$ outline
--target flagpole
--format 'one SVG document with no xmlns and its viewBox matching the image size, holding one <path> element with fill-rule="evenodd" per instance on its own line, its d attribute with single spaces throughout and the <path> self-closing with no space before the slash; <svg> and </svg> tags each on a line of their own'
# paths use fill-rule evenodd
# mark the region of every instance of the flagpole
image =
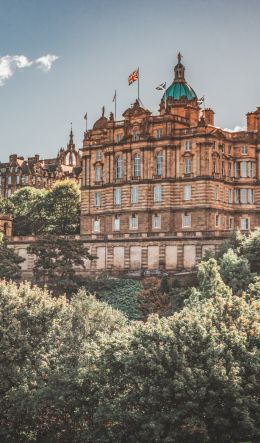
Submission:
<svg viewBox="0 0 260 443">
<path fill-rule="evenodd" d="M 115 106 L 115 120 L 116 122 L 117 108 L 117 91 L 115 90 L 114 100 Z"/>
<path fill-rule="evenodd" d="M 140 94 L 139 81 L 140 75 L 139 70 L 139 66 L 138 68 L 138 102 L 140 102 Z"/>
</svg>

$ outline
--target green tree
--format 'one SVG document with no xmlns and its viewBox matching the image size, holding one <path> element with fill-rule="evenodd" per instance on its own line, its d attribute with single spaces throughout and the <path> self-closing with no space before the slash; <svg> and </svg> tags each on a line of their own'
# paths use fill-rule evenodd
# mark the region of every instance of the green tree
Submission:
<svg viewBox="0 0 260 443">
<path fill-rule="evenodd" d="M 11 214 L 13 211 L 13 205 L 9 198 L 1 197 L 0 195 L 0 213 L 3 214 Z"/>
<path fill-rule="evenodd" d="M 243 298 L 229 295 L 214 297 L 200 301 L 193 301 L 179 313 L 166 319 L 153 317 L 145 323 L 136 323 L 132 325 L 130 334 L 123 333 L 113 338 L 96 360 L 96 381 L 99 377 L 100 389 L 100 402 L 94 415 L 93 434 L 81 434 L 79 441 L 91 441 L 165 442 L 189 443 L 259 441 L 260 436 L 259 421 L 260 408 L 259 401 L 259 368 L 260 362 L 259 349 L 260 339 L 258 318 L 260 306 L 256 301 L 249 305 Z M 82 368 L 83 388 L 95 373 L 90 374 L 87 367 Z"/>
<path fill-rule="evenodd" d="M 53 188 L 48 193 L 45 200 L 45 208 L 47 215 L 48 222 L 46 226 L 45 232 L 51 234 L 62 235 L 66 235 L 79 233 L 80 211 L 80 192 L 79 187 L 74 181 L 64 181 L 56 182 Z"/>
<path fill-rule="evenodd" d="M 233 293 L 237 294 L 241 294 L 241 292 L 246 290 L 249 284 L 253 280 L 254 276 L 250 271 L 250 266 L 247 258 L 243 257 L 239 257 L 232 249 L 228 249 L 228 250 L 223 256 L 220 260 L 220 273 L 223 280 L 233 291 Z"/>
<path fill-rule="evenodd" d="M 57 295 L 66 293 L 69 296 L 78 289 L 82 282 L 80 275 L 80 271 L 84 271 L 86 260 L 92 260 L 94 257 L 90 254 L 88 250 L 80 240 L 70 240 L 66 238 L 53 236 L 50 235 L 41 237 L 29 246 L 28 252 L 36 255 L 33 272 L 35 283 L 41 287 L 47 285 L 50 291 Z"/>
<path fill-rule="evenodd" d="M 209 298 L 218 295 L 224 296 L 230 293 L 230 289 L 226 286 L 222 279 L 220 274 L 220 270 L 219 266 L 217 262 L 214 258 L 211 258 L 207 261 L 203 261 L 199 264 L 198 271 L 199 292 L 198 293 L 201 298 Z"/>
<path fill-rule="evenodd" d="M 25 259 L 21 257 L 14 251 L 12 247 L 8 246 L 8 243 L 4 240 L 2 236 L 0 238 L 0 279 L 13 280 L 19 280 L 21 277 L 21 267 L 20 265 Z"/>
<path fill-rule="evenodd" d="M 247 258 L 251 266 L 251 270 L 260 274 L 260 229 L 258 229 L 254 231 L 250 233 L 250 234 L 245 240 L 241 249 L 242 254 Z"/>
<path fill-rule="evenodd" d="M 24 187 L 15 192 L 10 198 L 11 203 L 13 206 L 13 235 L 23 236 L 40 234 L 44 229 L 47 222 L 46 217 L 44 205 L 46 195 L 46 191 L 37 189 L 32 187 Z"/>
</svg>

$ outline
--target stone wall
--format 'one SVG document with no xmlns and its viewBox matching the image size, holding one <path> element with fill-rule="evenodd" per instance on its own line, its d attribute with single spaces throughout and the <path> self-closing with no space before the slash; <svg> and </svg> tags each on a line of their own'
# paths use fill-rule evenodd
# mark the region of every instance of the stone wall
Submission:
<svg viewBox="0 0 260 443">
<path fill-rule="evenodd" d="M 137 275 L 144 271 L 149 271 L 155 273 L 160 270 L 170 273 L 174 273 L 184 270 L 193 270 L 207 250 L 214 250 L 224 239 L 168 239 L 161 239 L 151 240 L 143 239 L 123 241 L 116 240 L 98 241 L 85 241 L 84 237 L 77 236 L 70 237 L 71 241 L 80 239 L 93 255 L 98 257 L 92 261 L 87 260 L 85 274 L 93 274 L 106 271 L 114 275 L 122 273 L 127 273 Z M 35 237 L 13 237 L 10 241 L 10 247 L 13 247 L 19 255 L 26 259 L 22 264 L 22 273 L 24 278 L 30 278 L 32 274 L 34 262 L 34 255 L 28 254 L 27 249 L 30 244 L 35 241 Z"/>
</svg>

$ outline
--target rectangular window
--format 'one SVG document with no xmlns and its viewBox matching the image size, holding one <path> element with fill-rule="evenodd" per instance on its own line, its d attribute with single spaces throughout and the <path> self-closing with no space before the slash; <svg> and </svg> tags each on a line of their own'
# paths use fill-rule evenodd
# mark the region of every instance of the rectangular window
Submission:
<svg viewBox="0 0 260 443">
<path fill-rule="evenodd" d="M 117 216 L 114 220 L 114 230 L 116 231 L 120 231 L 120 218 L 118 217 Z"/>
<path fill-rule="evenodd" d="M 222 161 L 222 176 L 225 176 L 225 163 L 226 162 Z"/>
<path fill-rule="evenodd" d="M 249 218 L 241 218 L 240 221 L 240 226 L 241 230 L 249 230 Z"/>
<path fill-rule="evenodd" d="M 93 221 L 93 231 L 96 232 L 100 232 L 100 219 L 97 219 Z"/>
<path fill-rule="evenodd" d="M 101 193 L 99 192 L 95 192 L 95 206 L 97 207 L 101 206 Z"/>
<path fill-rule="evenodd" d="M 133 135 L 133 141 L 138 141 L 140 138 L 140 133 L 138 132 L 134 132 Z"/>
<path fill-rule="evenodd" d="M 158 139 L 162 138 L 162 129 L 160 128 L 161 129 L 156 129 L 156 138 Z"/>
<path fill-rule="evenodd" d="M 191 215 L 186 213 L 183 216 L 183 228 L 187 228 L 191 227 Z"/>
<path fill-rule="evenodd" d="M 248 189 L 248 202 L 249 204 L 253 204 L 254 202 L 254 190 L 252 189 Z"/>
<path fill-rule="evenodd" d="M 241 163 L 241 177 L 246 178 L 248 176 L 247 169 L 248 169 L 247 162 L 243 161 Z"/>
<path fill-rule="evenodd" d="M 228 196 L 228 201 L 231 205 L 233 202 L 233 190 L 231 189 L 229 189 L 229 194 L 228 192 L 229 198 Z"/>
<path fill-rule="evenodd" d="M 248 177 L 250 177 L 250 178 L 254 177 L 254 163 L 252 162 L 248 162 Z"/>
<path fill-rule="evenodd" d="M 240 162 L 236 162 L 235 165 L 235 175 L 236 177 L 240 177 Z"/>
<path fill-rule="evenodd" d="M 114 202 L 115 206 L 120 206 L 121 204 L 121 188 L 115 188 L 114 193 Z"/>
<path fill-rule="evenodd" d="M 139 188 L 136 186 L 131 189 L 131 203 L 133 204 L 137 204 L 139 201 Z"/>
<path fill-rule="evenodd" d="M 248 195 L 247 189 L 241 189 L 240 192 L 240 202 L 243 204 L 247 204 L 247 193 Z"/>
<path fill-rule="evenodd" d="M 96 161 L 101 161 L 102 157 L 102 151 L 97 151 L 96 154 Z"/>
<path fill-rule="evenodd" d="M 185 144 L 185 150 L 187 151 L 191 151 L 192 149 L 192 141 L 186 141 Z"/>
<path fill-rule="evenodd" d="M 120 141 L 121 141 L 123 137 L 123 133 L 120 133 L 116 134 L 116 143 L 120 143 Z"/>
<path fill-rule="evenodd" d="M 217 164 L 215 159 L 213 162 L 213 174 L 216 174 L 217 172 Z"/>
<path fill-rule="evenodd" d="M 229 229 L 233 229 L 234 227 L 234 219 L 235 218 L 231 217 L 229 219 Z"/>
<path fill-rule="evenodd" d="M 239 199 L 240 196 L 239 189 L 235 189 L 234 192 L 234 201 L 237 205 L 240 201 L 240 197 Z"/>
<path fill-rule="evenodd" d="M 157 214 L 153 216 L 153 228 L 157 229 L 161 227 L 161 219 L 160 215 L 157 215 Z"/>
<path fill-rule="evenodd" d="M 191 185 L 185 185 L 184 188 L 184 200 L 186 201 L 191 200 Z"/>
<path fill-rule="evenodd" d="M 216 186 L 215 191 L 215 200 L 219 200 L 219 186 Z"/>
<path fill-rule="evenodd" d="M 233 165 L 232 161 L 229 161 L 228 166 L 228 176 L 231 177 L 233 176 Z"/>
<path fill-rule="evenodd" d="M 225 145 L 224 144 L 220 144 L 219 146 L 220 148 L 220 150 L 223 154 L 225 150 Z"/>
<path fill-rule="evenodd" d="M 247 155 L 248 153 L 248 147 L 246 146 L 242 146 L 241 150 L 241 154 L 243 155 Z"/>
<path fill-rule="evenodd" d="M 217 214 L 215 216 L 215 226 L 218 227 L 220 226 L 220 216 L 221 215 Z"/>
<path fill-rule="evenodd" d="M 185 159 L 185 174 L 190 174 L 191 172 L 191 159 L 187 158 L 189 159 Z"/>
<path fill-rule="evenodd" d="M 232 155 L 232 145 L 229 145 L 228 148 L 228 155 Z"/>
<path fill-rule="evenodd" d="M 130 228 L 133 229 L 138 229 L 138 217 L 134 214 L 133 214 L 130 219 Z"/>
<path fill-rule="evenodd" d="M 96 167 L 96 175 L 95 179 L 96 177 L 96 182 L 100 182 L 102 179 L 102 168 L 100 167 Z"/>
<path fill-rule="evenodd" d="M 155 186 L 154 187 L 154 202 L 161 202 L 161 185 L 157 185 Z"/>
</svg>

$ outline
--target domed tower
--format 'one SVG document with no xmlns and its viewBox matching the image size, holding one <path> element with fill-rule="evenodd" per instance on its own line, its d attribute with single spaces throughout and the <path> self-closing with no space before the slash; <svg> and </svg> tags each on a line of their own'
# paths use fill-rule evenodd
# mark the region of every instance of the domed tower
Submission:
<svg viewBox="0 0 260 443">
<path fill-rule="evenodd" d="M 174 69 L 174 79 L 171 85 L 168 87 L 163 96 L 160 105 L 160 114 L 163 115 L 167 113 L 174 115 L 179 117 L 180 123 L 183 126 L 197 126 L 199 119 L 199 110 L 198 99 L 196 94 L 192 87 L 186 82 L 185 77 L 185 66 L 181 62 L 182 56 L 179 51 L 177 58 L 179 60 Z"/>
</svg>

